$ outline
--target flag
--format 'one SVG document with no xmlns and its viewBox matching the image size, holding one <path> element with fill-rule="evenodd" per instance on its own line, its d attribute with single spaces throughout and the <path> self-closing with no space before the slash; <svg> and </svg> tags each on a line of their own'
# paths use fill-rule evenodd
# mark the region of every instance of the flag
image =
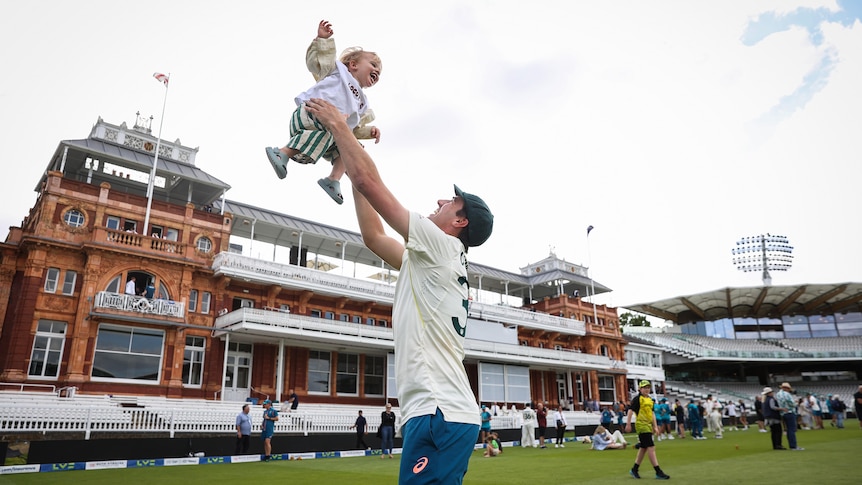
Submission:
<svg viewBox="0 0 862 485">
<path fill-rule="evenodd" d="M 168 86 L 169 80 L 169 75 L 157 72 L 153 74 L 154 78 L 161 82 L 166 86 Z"/>
<path fill-rule="evenodd" d="M 594 228 L 594 226 L 590 225 L 587 228 L 587 235 L 589 235 L 589 234 Z"/>
</svg>

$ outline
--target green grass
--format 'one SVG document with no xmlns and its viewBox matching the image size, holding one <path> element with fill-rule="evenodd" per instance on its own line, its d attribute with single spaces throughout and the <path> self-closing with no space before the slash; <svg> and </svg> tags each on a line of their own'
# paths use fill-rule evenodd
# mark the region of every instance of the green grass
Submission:
<svg viewBox="0 0 862 485">
<path fill-rule="evenodd" d="M 842 431 L 829 427 L 823 430 L 798 432 L 798 442 L 806 451 L 773 451 L 768 433 L 758 433 L 754 427 L 748 431 L 725 432 L 725 439 L 717 440 L 707 433 L 708 441 L 694 441 L 690 439 L 658 442 L 657 453 L 661 466 L 675 481 L 687 483 L 733 485 L 752 483 L 847 484 L 858 483 L 858 460 L 862 447 L 862 433 L 856 420 L 851 420 Z M 399 460 L 397 455 L 393 460 L 374 457 L 342 458 L 279 462 L 188 466 L 138 469 L 59 472 L 0 476 L 0 484 L 65 484 L 75 481 L 91 484 L 143 483 L 176 484 L 204 483 L 211 484 L 295 483 L 376 485 L 397 483 Z M 507 447 L 499 458 L 483 458 L 480 452 L 474 452 L 464 485 L 537 484 L 597 484 L 631 482 L 628 472 L 637 452 L 631 447 L 625 450 L 590 451 L 587 445 L 569 442 L 564 449 L 527 449 Z M 653 480 L 653 471 L 646 458 L 640 468 L 643 479 Z M 635 435 L 627 435 L 627 439 L 633 443 Z"/>
</svg>

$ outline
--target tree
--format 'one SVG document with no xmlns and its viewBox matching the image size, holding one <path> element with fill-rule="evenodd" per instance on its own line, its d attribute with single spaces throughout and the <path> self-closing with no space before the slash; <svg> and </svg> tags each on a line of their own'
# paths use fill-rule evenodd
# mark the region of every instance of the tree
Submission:
<svg viewBox="0 0 862 485">
<path fill-rule="evenodd" d="M 631 326 L 650 327 L 651 325 L 646 316 L 642 315 L 635 315 L 629 312 L 621 313 L 619 320 L 621 326 Z"/>
</svg>

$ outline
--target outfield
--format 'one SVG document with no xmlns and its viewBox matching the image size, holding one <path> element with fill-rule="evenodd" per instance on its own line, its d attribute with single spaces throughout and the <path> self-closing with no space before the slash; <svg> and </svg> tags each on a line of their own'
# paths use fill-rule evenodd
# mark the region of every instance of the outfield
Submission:
<svg viewBox="0 0 862 485">
<path fill-rule="evenodd" d="M 860 483 L 858 461 L 862 448 L 862 433 L 856 420 L 849 420 L 843 430 L 828 427 L 823 430 L 798 432 L 798 442 L 806 451 L 772 451 L 768 433 L 759 433 L 754 429 L 725 433 L 725 439 L 715 440 L 708 432 L 706 441 L 680 440 L 658 442 L 657 452 L 662 468 L 677 482 L 688 483 L 734 485 L 751 483 L 824 484 L 834 485 Z M 383 459 L 375 457 L 346 458 L 134 469 L 57 472 L 0 476 L 0 484 L 64 484 L 73 481 L 91 484 L 144 483 L 175 484 L 203 483 L 212 484 L 298 483 L 369 485 L 393 484 L 397 482 L 399 459 Z M 568 442 L 565 449 L 523 449 L 519 447 L 504 447 L 504 454 L 496 458 L 483 458 L 480 451 L 474 452 L 464 485 L 536 484 L 602 484 L 634 481 L 628 474 L 636 453 L 632 446 L 625 450 L 594 452 L 585 444 Z M 640 472 L 643 479 L 655 480 L 646 458 Z M 626 435 L 632 443 L 635 435 Z"/>
</svg>

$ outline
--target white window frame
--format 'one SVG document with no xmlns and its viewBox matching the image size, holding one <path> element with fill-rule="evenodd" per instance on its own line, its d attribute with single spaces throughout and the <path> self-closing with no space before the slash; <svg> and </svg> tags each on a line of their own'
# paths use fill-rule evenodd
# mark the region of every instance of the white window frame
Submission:
<svg viewBox="0 0 862 485">
<path fill-rule="evenodd" d="M 189 299 L 188 312 L 197 312 L 198 297 L 198 293 L 199 293 L 197 289 L 191 289 L 189 295 Z"/>
<path fill-rule="evenodd" d="M 309 355 L 307 375 L 308 375 L 308 393 L 318 395 L 331 395 L 331 387 L 332 357 L 331 352 L 310 350 Z M 322 377 L 325 375 L 326 391 L 312 390 L 312 383 L 317 381 L 312 379 L 312 374 Z M 327 365 L 326 369 L 312 369 L 312 355 L 318 356 L 318 360 L 323 360 L 322 357 L 325 356 Z"/>
<path fill-rule="evenodd" d="M 212 294 L 209 292 L 201 292 L 201 300 L 200 313 L 205 314 L 209 314 L 211 310 Z"/>
<path fill-rule="evenodd" d="M 60 272 L 59 268 L 48 268 L 46 272 L 46 277 L 43 289 L 47 293 L 56 293 L 58 285 Z"/>
<path fill-rule="evenodd" d="M 530 388 L 529 367 L 525 366 L 479 362 L 479 402 L 530 402 Z"/>
<path fill-rule="evenodd" d="M 82 227 L 86 222 L 86 217 L 84 213 L 80 210 L 72 208 L 66 211 L 63 216 L 64 223 L 69 226 L 75 228 Z"/>
<path fill-rule="evenodd" d="M 387 372 L 386 385 L 386 398 L 398 399 L 395 371 L 395 357 L 394 353 L 387 353 L 386 372 Z"/>
<path fill-rule="evenodd" d="M 214 246 L 213 242 L 209 237 L 205 236 L 200 236 L 196 242 L 196 246 L 197 250 L 204 253 L 208 253 L 212 251 Z"/>
<path fill-rule="evenodd" d="M 183 361 L 183 387 L 196 388 L 200 388 L 202 384 L 203 378 L 204 360 L 206 348 L 206 341 L 205 337 L 195 336 L 186 336 L 185 341 L 185 347 Z M 200 380 L 196 383 L 187 381 L 192 379 L 194 374 L 193 369 L 198 368 L 197 378 Z M 191 367 L 186 377 L 186 365 Z"/>
<path fill-rule="evenodd" d="M 106 221 L 105 227 L 109 229 L 116 230 L 120 230 L 121 224 L 122 223 L 120 218 L 115 216 L 107 216 Z"/>
<path fill-rule="evenodd" d="M 131 334 L 130 341 L 130 345 L 136 331 L 159 335 L 161 336 L 160 352 L 158 356 L 159 361 L 158 366 L 158 375 L 156 379 L 152 380 L 121 378 L 93 376 L 91 371 L 91 381 L 98 382 L 131 383 L 129 384 L 150 385 L 157 386 L 161 384 L 164 371 L 165 333 L 163 330 L 139 327 L 105 324 L 100 324 L 98 329 L 93 359 L 93 369 L 95 369 L 95 363 L 96 359 L 100 353 L 110 354 L 131 355 L 142 355 L 146 357 L 155 357 L 155 354 L 150 354 L 131 352 L 131 349 L 125 352 L 114 350 L 99 349 L 99 342 L 101 333 L 103 329 L 119 331 L 125 331 Z"/>
<path fill-rule="evenodd" d="M 62 295 L 73 295 L 75 289 L 77 274 L 78 273 L 74 271 L 68 270 L 65 273 L 63 286 L 62 291 Z"/>
<path fill-rule="evenodd" d="M 360 358 L 359 354 L 345 353 L 338 353 L 338 356 L 336 364 L 336 395 L 341 396 L 359 396 L 360 367 L 359 364 Z M 355 380 L 355 384 L 352 391 L 339 389 L 340 379 L 343 376 L 352 376 Z M 342 358 L 348 359 L 344 364 L 346 365 L 346 369 L 342 370 Z M 351 373 L 350 368 L 352 363 L 355 367 L 355 371 Z"/>
<path fill-rule="evenodd" d="M 363 367 L 364 378 L 363 381 L 363 392 L 365 397 L 381 397 L 385 394 L 386 384 L 386 359 L 381 356 L 374 356 L 366 355 Z M 366 390 L 369 382 L 369 377 L 380 379 L 382 386 L 382 393 L 370 393 Z M 379 362 L 382 374 L 369 373 L 369 359 L 374 360 L 379 360 Z"/>
<path fill-rule="evenodd" d="M 40 320 L 37 325 L 37 329 L 33 341 L 28 369 L 28 379 L 47 379 L 54 380 L 59 376 L 59 372 L 62 362 L 65 344 L 65 336 L 67 324 L 63 322 L 47 320 Z M 47 364 L 51 359 L 53 353 L 56 357 L 56 375 L 45 375 Z M 41 361 L 41 371 L 37 374 L 32 373 L 32 367 L 35 360 L 37 352 L 43 352 L 43 358 Z M 44 347 L 37 347 L 37 342 L 41 339 L 46 339 Z M 55 347 L 59 339 L 59 349 L 51 349 L 53 343 Z"/>
</svg>

